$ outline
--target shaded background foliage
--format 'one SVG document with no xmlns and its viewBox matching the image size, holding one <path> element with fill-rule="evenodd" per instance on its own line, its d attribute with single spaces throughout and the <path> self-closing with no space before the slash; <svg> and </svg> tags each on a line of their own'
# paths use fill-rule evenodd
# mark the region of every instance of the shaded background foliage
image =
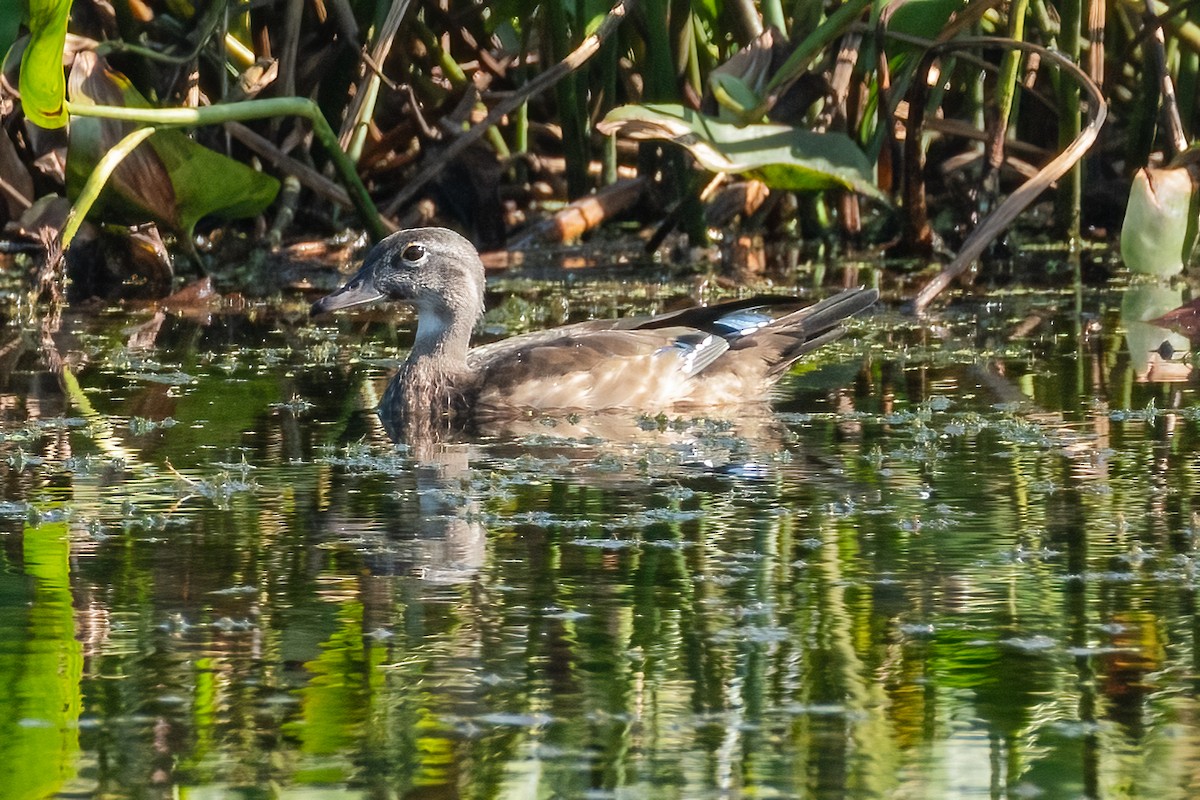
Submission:
<svg viewBox="0 0 1200 800">
<path fill-rule="evenodd" d="M 100 56 L 88 79 L 106 65 L 155 107 L 233 105 L 254 97 L 314 97 L 390 226 L 437 222 L 464 229 L 483 249 L 580 236 L 584 229 L 543 224 L 566 202 L 589 198 L 599 206 L 588 222 L 628 219 L 655 245 L 675 229 L 702 243 L 712 231 L 737 231 L 871 247 L 930 258 L 943 238 L 952 249 L 1012 188 L 1027 180 L 1079 131 L 1078 83 L 1037 55 L 997 49 L 933 54 L 932 45 L 975 33 L 1030 42 L 1067 53 L 1101 85 L 1112 109 L 1097 157 L 1088 160 L 1088 201 L 1081 204 L 1078 173 L 1059 180 L 1054 220 L 1061 234 L 1078 236 L 1081 212 L 1089 225 L 1110 230 L 1118 225 L 1132 171 L 1177 150 L 1157 132 L 1161 76 L 1174 77 L 1184 129 L 1192 123 L 1198 41 L 1189 12 L 1152 7 L 1168 25 L 1160 70 L 1141 6 L 1130 4 L 918 0 L 837 4 L 652 0 L 633 2 L 413 2 L 97 3 L 81 0 L 71 4 L 66 62 L 81 50 Z M 86 175 L 98 157 L 31 123 L 53 124 L 54 88 L 25 78 L 55 73 L 42 34 L 53 36 L 66 0 L 31 2 L 24 27 L 0 29 L 0 47 L 13 43 L 5 62 L 3 163 L 8 236 L 38 238 L 57 231 L 75 190 L 63 168 Z M 195 129 L 190 134 L 198 143 L 284 180 L 260 226 L 232 228 L 268 233 L 273 243 L 361 225 L 302 119 L 276 118 Z M 704 119 L 743 127 L 769 122 L 817 137 L 791 150 L 787 166 L 818 171 L 847 136 L 863 154 L 855 167 L 888 203 L 823 182 L 804 186 L 737 161 L 714 182 L 711 163 L 697 163 L 666 141 L 634 141 L 603 119 L 648 102 L 703 114 L 685 138 L 705 135 Z M 139 191 L 179 196 L 196 177 L 126 164 Z M 110 201 L 93 210 L 92 220 L 130 225 L 154 219 L 170 233 L 188 239 L 187 220 L 119 210 Z M 620 23 L 549 88 L 539 83 L 615 10 Z M 486 114 L 533 85 L 537 88 L 494 126 L 480 126 Z M 724 151 L 761 159 L 768 146 L 747 135 Z M 256 218 L 266 204 L 242 203 L 230 215 Z M 227 170 L 208 169 L 204 179 L 224 191 Z M 101 144 L 111 146 L 132 124 L 119 122 Z M 222 211 L 201 206 L 188 218 Z"/>
</svg>

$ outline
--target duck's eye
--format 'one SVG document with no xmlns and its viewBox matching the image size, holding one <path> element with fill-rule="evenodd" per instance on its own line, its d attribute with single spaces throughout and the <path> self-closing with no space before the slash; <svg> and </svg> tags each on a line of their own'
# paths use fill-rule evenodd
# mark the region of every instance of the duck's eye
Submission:
<svg viewBox="0 0 1200 800">
<path fill-rule="evenodd" d="M 423 260 L 426 256 L 426 249 L 423 245 L 417 244 L 410 244 L 404 248 L 401 254 L 403 260 L 410 263 L 417 263 Z"/>
</svg>

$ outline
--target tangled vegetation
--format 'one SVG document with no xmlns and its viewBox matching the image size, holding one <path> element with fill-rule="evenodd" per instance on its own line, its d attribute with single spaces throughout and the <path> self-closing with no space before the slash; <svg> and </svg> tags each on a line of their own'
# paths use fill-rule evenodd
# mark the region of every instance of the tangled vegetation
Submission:
<svg viewBox="0 0 1200 800">
<path fill-rule="evenodd" d="M 377 237 L 392 228 L 437 221 L 466 231 L 483 250 L 578 238 L 604 222 L 632 221 L 651 249 L 676 231 L 701 244 L 716 230 L 772 240 L 795 237 L 931 260 L 944 252 L 960 254 L 921 297 L 927 301 L 1052 184 L 1057 232 L 1075 242 L 1083 226 L 1115 230 L 1134 171 L 1184 151 L 1195 105 L 1200 36 L 1187 10 L 1176 13 L 1161 4 L 934 0 L 783 4 L 777 0 L 510 0 L 488 4 L 470 0 L 183 2 L 30 0 L 22 22 L 0 25 L 4 65 L 0 155 L 7 243 L 48 253 L 41 285 L 56 297 L 62 276 L 59 249 L 72 243 L 82 217 L 99 224 L 86 238 L 116 245 L 146 294 L 166 294 L 174 278 L 163 237 L 191 255 L 197 229 L 230 242 L 238 230 L 272 246 L 358 227 Z M 1164 106 L 1169 124 L 1159 134 L 1160 95 L 1180 86 Z M 94 254 L 76 270 L 97 272 Z M 84 281 L 103 294 L 103 280 Z"/>
</svg>

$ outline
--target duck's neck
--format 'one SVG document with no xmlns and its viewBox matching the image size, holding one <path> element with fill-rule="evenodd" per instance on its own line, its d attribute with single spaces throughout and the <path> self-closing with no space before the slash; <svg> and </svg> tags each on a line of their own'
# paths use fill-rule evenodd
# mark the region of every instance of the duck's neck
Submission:
<svg viewBox="0 0 1200 800">
<path fill-rule="evenodd" d="M 466 359 L 472 333 L 478 314 L 453 313 L 444 308 L 419 311 L 417 332 L 408 360 L 411 365 L 419 363 L 423 366 L 436 367 L 439 371 L 458 372 L 466 369 Z"/>
<path fill-rule="evenodd" d="M 381 403 L 380 412 L 387 433 L 395 440 L 413 440 L 435 438 L 443 431 L 456 426 L 463 410 L 464 392 L 469 381 L 467 362 L 467 354 L 477 313 L 451 313 L 447 310 L 419 309 L 417 334 L 408 357 L 388 386 Z"/>
</svg>

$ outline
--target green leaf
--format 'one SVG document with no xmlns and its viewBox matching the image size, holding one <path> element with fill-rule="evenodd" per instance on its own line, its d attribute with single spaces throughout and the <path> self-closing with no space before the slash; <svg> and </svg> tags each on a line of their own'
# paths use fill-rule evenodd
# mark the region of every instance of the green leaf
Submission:
<svg viewBox="0 0 1200 800">
<path fill-rule="evenodd" d="M 762 99 L 758 93 L 738 76 L 720 73 L 714 71 L 710 77 L 710 87 L 715 98 L 720 106 L 733 112 L 736 117 L 742 118 L 751 113 L 760 105 Z"/>
<path fill-rule="evenodd" d="M 1135 175 L 1131 188 L 1120 240 L 1121 255 L 1126 265 L 1132 272 L 1149 275 L 1168 276 L 1181 272 L 1189 258 L 1195 242 L 1197 193 L 1190 167 L 1154 168 L 1140 169 Z"/>
<path fill-rule="evenodd" d="M 101 200 L 108 213 L 121 213 L 141 220 L 149 216 L 189 236 L 198 220 L 211 214 L 231 219 L 259 214 L 274 200 L 279 188 L 279 181 L 192 141 L 180 130 L 162 130 L 126 158 L 115 171 Z M 72 118 L 67 161 L 68 194 L 73 200 L 102 156 L 135 127 L 130 123 L 77 116 Z M 72 104 L 93 104 L 144 108 L 150 105 L 123 75 L 107 68 L 94 53 L 82 52 L 77 55 L 70 82 Z"/>
<path fill-rule="evenodd" d="M 816 191 L 835 188 L 849 189 L 886 202 L 886 198 L 874 184 L 872 165 L 853 141 L 843 134 L 814 132 L 779 124 L 756 124 L 740 126 L 722 122 L 679 105 L 624 105 L 609 113 L 596 127 L 605 134 L 619 133 L 635 140 L 666 140 L 684 147 L 704 168 L 714 172 L 742 174 L 757 178 L 772 188 L 803 191 Z"/>
<path fill-rule="evenodd" d="M 62 63 L 71 0 L 28 0 L 28 24 L 32 36 L 22 58 L 19 81 L 23 112 L 28 120 L 43 128 L 59 128 L 66 125 L 67 117 L 64 105 L 65 81 Z"/>
<path fill-rule="evenodd" d="M 962 0 L 909 0 L 895 7 L 887 21 L 888 30 L 930 40 L 936 39 L 953 13 L 965 7 Z"/>
<path fill-rule="evenodd" d="M 717 0 L 692 0 L 691 5 L 692 12 L 709 25 L 715 25 L 718 21 L 721 10 Z"/>
</svg>

